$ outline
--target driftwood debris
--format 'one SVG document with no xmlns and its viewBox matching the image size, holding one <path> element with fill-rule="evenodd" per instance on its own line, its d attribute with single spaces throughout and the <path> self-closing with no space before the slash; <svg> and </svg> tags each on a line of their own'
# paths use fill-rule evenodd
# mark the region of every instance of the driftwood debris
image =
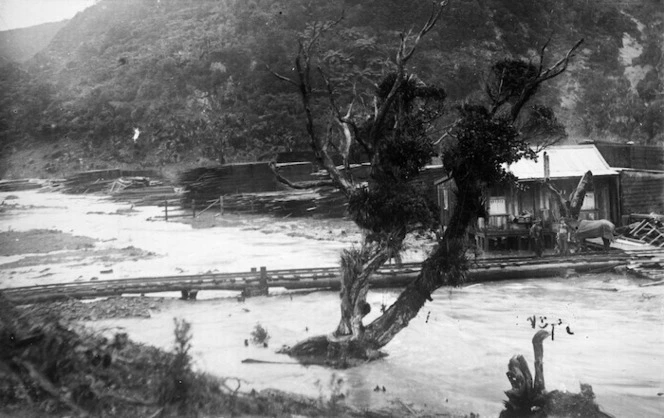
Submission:
<svg viewBox="0 0 664 418">
<path fill-rule="evenodd" d="M 547 331 L 539 330 L 532 339 L 535 361 L 535 376 L 533 380 L 527 361 L 522 355 L 515 355 L 509 360 L 507 376 L 512 388 L 505 392 L 508 400 L 504 402 L 505 408 L 500 414 L 499 418 L 535 418 L 576 416 L 590 418 L 610 418 L 610 415 L 600 411 L 599 407 L 594 401 L 595 397 L 591 385 L 580 383 L 581 392 L 577 394 L 558 391 L 547 392 L 545 387 L 543 361 L 543 341 L 550 335 Z"/>
</svg>

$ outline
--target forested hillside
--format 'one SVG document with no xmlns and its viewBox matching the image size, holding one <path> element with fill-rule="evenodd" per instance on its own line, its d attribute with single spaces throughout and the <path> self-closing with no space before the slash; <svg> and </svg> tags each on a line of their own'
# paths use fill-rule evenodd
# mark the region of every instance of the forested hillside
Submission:
<svg viewBox="0 0 664 418">
<path fill-rule="evenodd" d="M 0 139 L 5 160 L 21 149 L 47 143 L 68 143 L 68 160 L 103 160 L 109 163 L 138 163 L 155 166 L 202 158 L 222 162 L 250 160 L 273 151 L 307 149 L 305 126 L 296 88 L 279 80 L 268 69 L 287 75 L 292 72 L 297 40 L 311 22 L 336 19 L 344 13 L 341 22 L 327 33 L 319 58 L 328 68 L 346 68 L 348 73 L 330 71 L 340 93 L 367 87 L 389 71 L 401 31 L 420 28 L 432 6 L 428 0 L 355 0 L 316 2 L 308 0 L 102 0 L 69 21 L 43 50 L 25 63 L 4 63 L 0 72 Z M 664 142 L 664 2 L 657 0 L 602 2 L 571 0 L 451 0 L 438 26 L 422 43 L 412 62 L 412 71 L 422 82 L 444 86 L 451 103 L 476 98 L 488 64 L 509 56 L 537 60 L 541 47 L 549 40 L 546 56 L 552 61 L 583 37 L 584 43 L 570 70 L 543 93 L 543 104 L 553 108 L 570 135 L 659 145 Z"/>
<path fill-rule="evenodd" d="M 10 61 L 19 62 L 24 62 L 46 47 L 57 33 L 68 22 L 64 20 L 65 21 L 46 23 L 30 27 L 10 30 L 0 32 L 0 62 L 5 63 Z"/>
</svg>

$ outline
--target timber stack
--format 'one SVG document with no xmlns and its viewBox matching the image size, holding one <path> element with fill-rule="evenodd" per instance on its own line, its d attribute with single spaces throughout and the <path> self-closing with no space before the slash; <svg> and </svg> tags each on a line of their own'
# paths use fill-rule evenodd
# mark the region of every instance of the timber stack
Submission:
<svg viewBox="0 0 664 418">
<path fill-rule="evenodd" d="M 154 177 L 157 175 L 153 171 L 141 170 L 130 170 L 110 169 L 108 170 L 97 170 L 80 172 L 67 177 L 60 183 L 60 188 L 64 193 L 77 194 L 81 194 L 110 191 L 115 181 L 123 177 Z"/>
<path fill-rule="evenodd" d="M 35 181 L 28 179 L 20 179 L 16 180 L 0 180 L 0 192 L 6 192 L 21 191 L 41 188 L 42 186 L 41 184 Z"/>
<path fill-rule="evenodd" d="M 114 200 L 130 202 L 135 205 L 157 205 L 165 200 L 174 200 L 179 199 L 179 195 L 174 187 L 159 179 L 155 171 L 145 170 L 132 170 L 110 169 L 108 170 L 95 170 L 76 173 L 61 180 L 48 182 L 54 190 L 70 194 L 79 194 L 98 193 L 109 194 Z"/>
<path fill-rule="evenodd" d="M 117 201 L 122 201 L 129 202 L 137 206 L 161 206 L 165 201 L 171 204 L 175 204 L 179 203 L 180 194 L 173 186 L 164 184 L 163 182 L 143 177 L 132 177 L 130 178 L 122 178 L 118 179 L 112 184 L 110 192 L 113 199 Z"/>
<path fill-rule="evenodd" d="M 215 204 L 223 196 L 223 211 L 246 213 L 269 213 L 276 216 L 287 216 L 302 217 L 307 216 L 342 217 L 345 212 L 346 202 L 342 194 L 331 187 L 322 187 L 309 190 L 297 190 L 287 189 L 277 181 L 267 163 L 248 163 L 196 168 L 181 173 L 178 184 L 184 189 L 180 200 L 183 207 L 199 211 Z M 315 178 L 310 162 L 279 165 L 282 174 L 295 181 L 310 181 Z"/>
</svg>

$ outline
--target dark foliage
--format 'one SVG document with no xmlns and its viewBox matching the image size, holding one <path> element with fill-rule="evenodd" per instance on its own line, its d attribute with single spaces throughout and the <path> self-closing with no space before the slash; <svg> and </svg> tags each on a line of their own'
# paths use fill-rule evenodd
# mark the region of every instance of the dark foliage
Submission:
<svg viewBox="0 0 664 418">
<path fill-rule="evenodd" d="M 522 93 L 524 84 L 532 81 L 538 76 L 538 68 L 533 64 L 521 60 L 505 59 L 498 62 L 491 67 L 491 79 L 487 84 L 487 92 L 491 98 L 497 101 L 505 101 L 510 102 L 518 98 Z"/>
<path fill-rule="evenodd" d="M 553 143 L 567 135 L 565 128 L 560 122 L 552 109 L 546 106 L 540 105 L 533 105 L 527 113 L 526 120 L 522 125 L 520 129 L 520 133 L 528 142 L 536 144 L 546 145 Z"/>
<path fill-rule="evenodd" d="M 455 130 L 454 140 L 447 144 L 442 156 L 444 166 L 448 172 L 456 181 L 467 182 L 475 181 L 484 186 L 488 187 L 514 180 L 513 175 L 506 170 L 506 165 L 513 163 L 522 158 L 534 158 L 535 154 L 526 141 L 522 138 L 512 122 L 505 118 L 492 116 L 484 106 L 476 105 L 464 105 L 459 108 L 460 121 Z"/>
<path fill-rule="evenodd" d="M 407 232 L 406 228 L 416 225 L 423 229 L 433 229 L 437 224 L 437 205 L 429 199 L 422 189 L 416 186 L 402 183 L 390 183 L 370 188 L 366 187 L 360 188 L 349 198 L 348 211 L 352 220 L 358 224 L 361 228 L 383 237 L 394 231 Z"/>
<path fill-rule="evenodd" d="M 353 220 L 362 228 L 382 236 L 396 232 L 402 237 L 414 227 L 426 229 L 434 228 L 437 224 L 437 206 L 427 195 L 427 189 L 412 182 L 437 153 L 432 137 L 427 131 L 441 114 L 446 96 L 443 88 L 427 86 L 412 75 L 408 76 L 399 84 L 395 73 L 390 73 L 381 80 L 376 90 L 376 96 L 379 101 L 385 101 L 396 82 L 397 86 L 396 97 L 383 124 L 379 127 L 372 117 L 360 129 L 361 135 L 368 135 L 375 129 L 372 146 L 372 167 L 368 185 L 354 191 L 349 200 L 348 212 Z"/>
</svg>

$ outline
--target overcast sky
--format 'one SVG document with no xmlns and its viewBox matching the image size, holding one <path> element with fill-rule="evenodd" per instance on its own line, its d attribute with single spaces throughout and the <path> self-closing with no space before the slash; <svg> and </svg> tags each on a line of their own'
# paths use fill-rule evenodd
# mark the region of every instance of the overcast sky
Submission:
<svg viewBox="0 0 664 418">
<path fill-rule="evenodd" d="M 37 25 L 42 23 L 59 21 L 73 17 L 76 13 L 95 3 L 94 0 L 0 0 L 0 31 L 25 27 Z"/>
</svg>

